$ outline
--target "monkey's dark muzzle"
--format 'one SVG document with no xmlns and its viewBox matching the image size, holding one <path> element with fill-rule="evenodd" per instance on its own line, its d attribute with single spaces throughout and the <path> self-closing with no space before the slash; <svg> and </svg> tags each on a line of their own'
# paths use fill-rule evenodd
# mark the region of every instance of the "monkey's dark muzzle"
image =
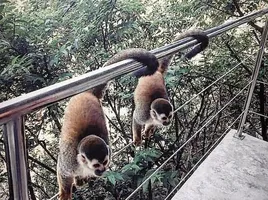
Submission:
<svg viewBox="0 0 268 200">
<path fill-rule="evenodd" d="M 102 176 L 102 175 L 106 170 L 105 169 L 101 170 L 98 169 L 96 170 L 95 171 L 96 176 Z"/>
<path fill-rule="evenodd" d="M 168 126 L 170 124 L 170 120 L 169 122 L 163 122 L 164 127 L 165 126 Z"/>
</svg>

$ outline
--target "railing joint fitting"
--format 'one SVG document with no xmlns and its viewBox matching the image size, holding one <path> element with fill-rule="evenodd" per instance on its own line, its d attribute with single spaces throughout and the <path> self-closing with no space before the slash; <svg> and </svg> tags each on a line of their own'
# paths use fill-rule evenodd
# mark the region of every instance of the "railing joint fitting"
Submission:
<svg viewBox="0 0 268 200">
<path fill-rule="evenodd" d="M 238 134 L 238 130 L 234 135 L 233 137 L 240 140 L 244 140 L 245 136 L 246 135 L 240 134 Z"/>
</svg>

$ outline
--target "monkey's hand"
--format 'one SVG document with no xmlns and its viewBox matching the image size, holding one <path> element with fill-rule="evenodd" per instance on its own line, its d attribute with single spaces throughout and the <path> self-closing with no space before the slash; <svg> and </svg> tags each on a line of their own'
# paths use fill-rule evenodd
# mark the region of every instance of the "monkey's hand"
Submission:
<svg viewBox="0 0 268 200">
<path fill-rule="evenodd" d="M 155 130 L 155 126 L 151 125 L 147 127 L 146 126 L 144 131 L 143 134 L 145 138 L 149 138 L 154 134 Z"/>
<path fill-rule="evenodd" d="M 142 141 L 141 137 L 134 136 L 133 140 L 133 144 L 136 146 L 140 146 L 142 142 Z"/>
<path fill-rule="evenodd" d="M 83 185 L 89 181 L 89 178 L 87 178 L 75 177 L 75 185 L 78 186 L 82 186 Z"/>
</svg>

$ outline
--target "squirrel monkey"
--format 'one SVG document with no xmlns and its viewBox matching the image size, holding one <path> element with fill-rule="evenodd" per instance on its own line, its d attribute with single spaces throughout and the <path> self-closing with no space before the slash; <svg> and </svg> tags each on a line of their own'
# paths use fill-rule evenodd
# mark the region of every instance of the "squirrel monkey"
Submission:
<svg viewBox="0 0 268 200">
<path fill-rule="evenodd" d="M 174 110 L 172 105 L 169 101 L 164 79 L 164 75 L 174 56 L 174 54 L 161 58 L 157 72 L 152 75 L 144 76 L 145 68 L 142 69 L 135 72 L 134 75 L 139 78 L 137 86 L 134 92 L 134 97 L 135 109 L 133 114 L 132 129 L 133 137 L 133 141 L 135 145 L 140 145 L 142 140 L 141 135 L 142 129 L 144 125 L 144 133 L 145 139 L 149 137 L 154 133 L 155 127 L 160 126 L 165 126 L 169 125 L 173 117 Z M 208 36 L 204 32 L 200 30 L 186 32 L 175 37 L 174 41 L 176 41 L 188 37 L 192 37 L 196 39 L 200 43 L 196 45 L 193 49 L 183 57 L 187 59 L 190 59 L 202 51 L 208 46 L 209 40 Z"/>
<path fill-rule="evenodd" d="M 57 176 L 59 187 L 59 200 L 67 200 L 71 199 L 72 193 L 72 186 L 81 183 L 91 177 L 99 177 L 105 172 L 108 167 L 111 158 L 108 137 L 108 131 L 106 125 L 105 117 L 100 100 L 101 97 L 106 84 L 102 84 L 88 91 L 78 94 L 71 98 L 66 108 L 60 137 L 59 148 L 59 153 L 57 167 Z M 153 74 L 157 69 L 159 64 L 157 58 L 150 52 L 144 49 L 128 49 L 120 52 L 114 56 L 103 65 L 105 66 L 127 59 L 133 59 L 141 63 L 147 67 L 144 74 L 149 75 Z"/>
</svg>

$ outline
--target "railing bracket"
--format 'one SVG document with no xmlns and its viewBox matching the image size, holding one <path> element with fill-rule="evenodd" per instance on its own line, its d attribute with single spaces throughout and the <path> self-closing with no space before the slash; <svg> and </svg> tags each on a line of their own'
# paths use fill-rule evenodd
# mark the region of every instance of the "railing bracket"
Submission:
<svg viewBox="0 0 268 200">
<path fill-rule="evenodd" d="M 241 135 L 243 134 L 239 135 L 238 132 L 236 132 L 233 137 L 237 139 L 242 140 L 245 138 L 245 135 Z"/>
</svg>

